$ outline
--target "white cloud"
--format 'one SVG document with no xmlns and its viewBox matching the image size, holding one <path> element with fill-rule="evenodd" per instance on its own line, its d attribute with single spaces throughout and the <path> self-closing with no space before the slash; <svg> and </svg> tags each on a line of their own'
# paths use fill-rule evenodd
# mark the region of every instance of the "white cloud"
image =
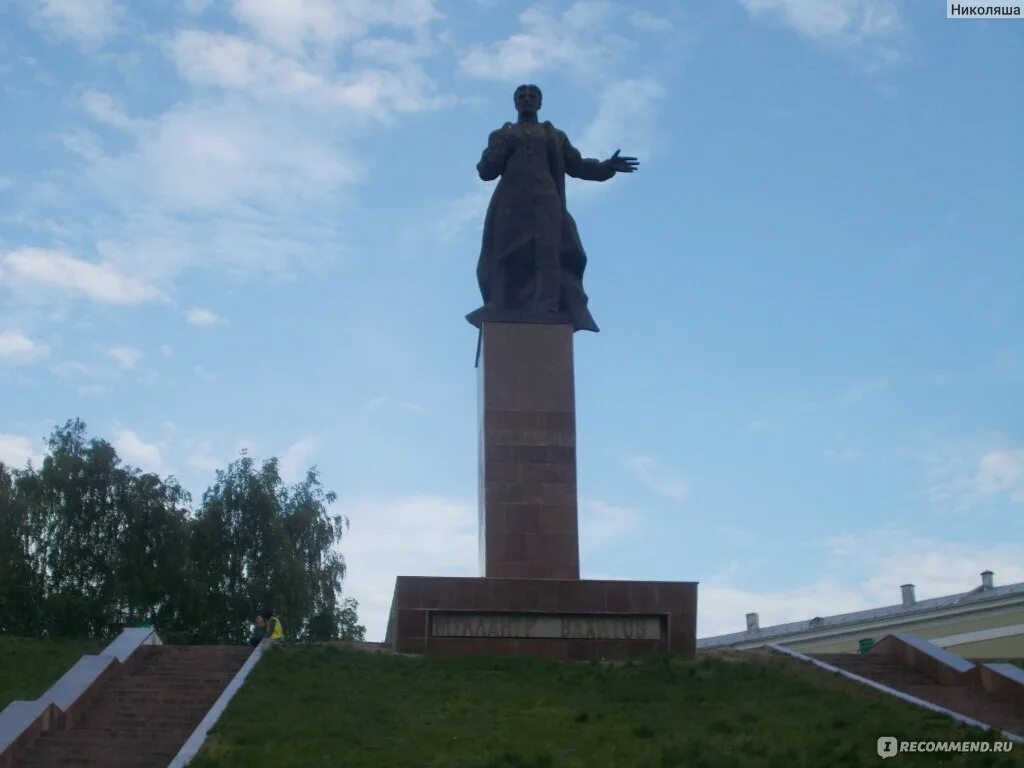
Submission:
<svg viewBox="0 0 1024 768">
<path fill-rule="evenodd" d="M 341 545 L 349 569 L 343 586 L 346 594 L 358 599 L 360 620 L 367 628 L 367 639 L 383 641 L 397 575 L 439 575 L 478 576 L 477 507 L 475 501 L 428 495 L 418 495 L 399 499 L 369 499 L 339 502 L 336 507 L 350 517 L 351 528 Z"/>
<path fill-rule="evenodd" d="M 171 45 L 171 57 L 181 75 L 193 83 L 246 90 L 259 90 L 268 95 L 289 96 L 321 91 L 326 85 L 319 75 L 309 72 L 298 62 L 257 43 L 233 35 L 209 33 L 201 30 L 187 30 L 177 33 Z"/>
<path fill-rule="evenodd" d="M 127 370 L 134 368 L 141 357 L 141 352 L 135 348 L 124 346 L 117 346 L 106 349 L 106 354 L 117 362 L 120 367 Z"/>
<path fill-rule="evenodd" d="M 123 10 L 112 0 L 34 0 L 33 5 L 36 19 L 51 31 L 61 37 L 74 39 L 87 48 L 97 47 L 116 34 Z"/>
<path fill-rule="evenodd" d="M 903 531 L 895 529 L 861 536 L 846 535 L 829 539 L 825 542 L 833 572 L 859 572 L 867 575 L 857 585 L 872 605 L 894 605 L 900 601 L 899 585 L 915 583 L 917 599 L 924 599 L 968 591 L 980 585 L 980 573 L 985 570 L 993 570 L 1000 583 L 1024 582 L 1024 545 L 973 544 L 915 537 Z"/>
<path fill-rule="evenodd" d="M 343 188 L 356 177 L 356 167 L 339 149 L 337 134 L 323 120 L 305 118 L 301 110 L 269 108 L 230 98 L 221 102 L 178 105 L 133 133 L 134 147 L 120 154 L 104 155 L 88 161 L 84 175 L 112 213 L 92 227 L 101 233 L 94 246 L 110 269 L 145 278 L 144 284 L 170 284 L 183 271 L 199 264 L 237 276 L 260 275 L 288 276 L 296 266 L 323 264 L 345 251 L 340 241 L 337 212 Z"/>
<path fill-rule="evenodd" d="M 205 12 L 210 5 L 212 4 L 213 0 L 183 0 L 183 8 L 187 14 L 198 16 Z"/>
<path fill-rule="evenodd" d="M 306 470 L 309 469 L 309 458 L 314 452 L 318 445 L 318 439 L 312 436 L 307 436 L 289 445 L 279 458 L 279 469 L 282 479 L 289 484 L 302 480 L 305 475 Z"/>
<path fill-rule="evenodd" d="M 596 80 L 606 76 L 610 66 L 632 44 L 605 22 L 617 15 L 616 7 L 610 3 L 579 0 L 559 15 L 539 6 L 529 7 L 518 16 L 522 30 L 494 43 L 472 45 L 459 61 L 460 68 L 468 75 L 508 82 L 548 71 L 566 71 L 576 76 Z"/>
<path fill-rule="evenodd" d="M 992 450 L 984 454 L 979 461 L 975 482 L 979 493 L 986 495 L 1008 494 L 1014 502 L 1024 501 L 1024 450 L 1004 450 Z"/>
<path fill-rule="evenodd" d="M 172 345 L 164 344 L 160 346 L 161 353 L 165 358 L 169 358 L 173 356 L 174 351 Z"/>
<path fill-rule="evenodd" d="M 381 25 L 410 29 L 420 29 L 441 16 L 431 0 L 347 0 L 343 3 L 326 0 L 234 0 L 233 9 L 235 16 L 265 40 L 288 50 L 297 51 L 306 43 L 331 44 L 365 35 L 371 27 Z"/>
<path fill-rule="evenodd" d="M 97 376 L 98 372 L 94 367 L 78 361 L 65 360 L 52 364 L 50 368 L 54 375 L 66 379 L 78 379 Z"/>
<path fill-rule="evenodd" d="M 162 298 L 160 292 L 153 286 L 124 274 L 114 265 L 107 263 L 94 263 L 74 258 L 63 251 L 32 248 L 20 248 L 0 255 L 0 284 L 5 284 L 14 289 L 26 289 L 32 291 L 42 285 L 100 302 L 115 304 L 137 304 Z"/>
<path fill-rule="evenodd" d="M 614 4 L 605 0 L 578 0 L 567 8 L 563 15 L 563 19 L 571 26 L 578 29 L 592 29 L 600 27 L 603 23 L 611 19 L 615 14 L 615 8 Z"/>
<path fill-rule="evenodd" d="M 769 19 L 789 27 L 806 38 L 843 48 L 883 41 L 890 38 L 903 28 L 897 4 L 887 0 L 740 0 L 754 19 Z M 881 63 L 890 63 L 899 57 L 894 48 L 884 48 L 879 51 Z"/>
<path fill-rule="evenodd" d="M 700 589 L 698 635 L 702 637 L 745 630 L 745 613 L 757 612 L 762 627 L 861 610 L 899 604 L 901 597 L 900 584 L 913 583 L 918 600 L 967 592 L 981 585 L 980 572 L 994 570 L 998 585 L 1024 581 L 1024 547 L 1017 545 L 976 545 L 913 537 L 894 529 L 864 536 L 846 535 L 827 539 L 823 544 L 829 559 L 829 572 L 812 583 L 776 591 L 740 588 L 713 581 L 702 583 Z M 861 578 L 851 581 L 848 574 L 862 574 Z"/>
<path fill-rule="evenodd" d="M 164 473 L 164 464 L 160 444 L 156 442 L 150 443 L 145 442 L 132 430 L 122 428 L 118 432 L 114 442 L 114 446 L 122 460 L 143 470 L 160 474 Z"/>
<path fill-rule="evenodd" d="M 660 32 L 674 29 L 674 25 L 669 19 L 657 16 L 645 10 L 633 10 L 629 16 L 629 22 L 634 26 L 640 29 Z"/>
<path fill-rule="evenodd" d="M 0 364 L 12 364 L 17 365 L 34 363 L 49 354 L 49 346 L 32 340 L 16 329 L 0 331 Z"/>
<path fill-rule="evenodd" d="M 22 436 L 0 433 L 0 462 L 12 469 L 21 469 L 25 467 L 27 461 L 31 461 L 34 467 L 40 467 L 44 458 L 43 454 L 30 439 Z"/>
<path fill-rule="evenodd" d="M 966 513 L 993 509 L 1004 503 L 1018 504 L 1024 500 L 1024 449 L 1016 446 L 993 446 L 993 440 L 974 439 L 936 445 L 921 458 L 927 475 L 927 495 L 930 501 L 953 512 Z"/>
<path fill-rule="evenodd" d="M 848 41 L 859 38 L 887 34 L 899 29 L 901 25 L 897 5 L 887 0 L 741 0 L 752 17 L 773 17 L 805 36 L 816 39 L 832 39 Z"/>
<path fill-rule="evenodd" d="M 447 100 L 436 96 L 434 82 L 417 66 L 412 65 L 407 55 L 405 63 L 396 67 L 393 59 L 387 68 L 354 69 L 343 74 L 335 72 L 332 60 L 326 64 L 291 57 L 262 44 L 231 35 L 188 30 L 177 33 L 171 47 L 171 56 L 183 77 L 194 83 L 247 92 L 261 98 L 279 101 L 283 98 L 310 104 L 345 109 L 349 115 L 363 115 L 383 119 L 397 112 L 413 112 L 442 106 Z"/>
<path fill-rule="evenodd" d="M 637 456 L 625 459 L 625 465 L 643 485 L 655 493 L 675 501 L 682 501 L 686 496 L 688 491 L 685 482 L 673 472 L 659 465 L 653 458 L 644 456 Z"/>
<path fill-rule="evenodd" d="M 224 319 L 219 316 L 211 310 L 199 307 L 193 307 L 186 312 L 186 322 L 191 325 L 204 326 L 214 325 L 225 322 Z"/>
<path fill-rule="evenodd" d="M 113 207 L 124 214 L 121 219 L 108 221 L 110 233 L 96 243 L 96 250 L 110 263 L 119 265 L 154 284 L 171 284 L 182 272 L 201 265 L 235 278 L 250 275 L 281 277 L 292 275 L 296 267 L 319 265 L 337 258 L 345 249 L 339 238 L 340 228 L 317 207 L 300 197 L 281 199 L 274 208 L 261 197 L 245 200 L 224 199 L 221 204 L 197 209 L 176 211 L 176 206 L 159 200 L 156 189 L 128 179 L 131 164 L 127 163 L 102 186 L 116 199 Z M 325 188 L 320 202 L 335 199 L 335 189 Z M 126 188 L 138 194 L 129 200 Z M 139 166 L 138 173 L 145 173 L 146 169 Z"/>
<path fill-rule="evenodd" d="M 164 40 L 164 52 L 193 88 L 163 114 L 143 119 L 127 113 L 116 90 L 94 88 L 81 94 L 82 109 L 95 121 L 124 131 L 118 142 L 105 140 L 98 125 L 72 130 L 61 138 L 82 158 L 64 187 L 82 190 L 102 203 L 83 231 L 69 234 L 93 238 L 97 261 L 56 264 L 45 282 L 83 292 L 87 277 L 123 277 L 123 284 L 105 289 L 87 285 L 88 294 L 99 300 L 137 303 L 163 297 L 153 286 L 171 286 L 183 271 L 198 265 L 223 271 L 234 277 L 262 276 L 291 277 L 298 267 L 317 268 L 342 256 L 346 249 L 341 241 L 343 196 L 360 175 L 360 155 L 344 151 L 342 141 L 355 118 L 382 118 L 447 104 L 420 60 L 439 49 L 430 25 L 440 16 L 431 0 L 353 0 L 342 3 L 317 0 L 228 0 L 217 5 L 240 20 L 245 36 L 194 29 L 174 30 Z M 184 14 L 203 13 L 209 3 L 187 1 Z M 209 98 L 209 87 L 224 91 Z M 342 65 L 340 53 L 355 63 Z M 44 282 L 36 275 L 32 287 Z"/>
<path fill-rule="evenodd" d="M 657 82 L 649 78 L 613 81 L 601 93 L 597 114 L 578 139 L 576 146 L 587 156 L 608 157 L 620 147 L 625 155 L 637 156 L 642 160 L 652 154 L 652 146 L 660 105 L 664 97 L 664 90 Z"/>
<path fill-rule="evenodd" d="M 202 443 L 186 457 L 186 462 L 189 467 L 205 472 L 212 472 L 226 467 L 228 463 L 222 461 L 213 454 L 211 446 L 207 443 Z"/>
<path fill-rule="evenodd" d="M 636 533 L 643 518 L 638 511 L 632 508 L 612 505 L 598 500 L 581 500 L 579 507 L 579 531 L 581 552 L 587 553 L 604 549 Z"/>
<path fill-rule="evenodd" d="M 747 590 L 702 583 L 699 588 L 698 611 L 698 638 L 745 630 L 745 614 L 753 612 L 759 613 L 759 622 L 762 627 L 791 621 L 806 620 L 818 615 L 828 615 L 853 611 L 872 607 L 856 589 L 844 587 L 832 581 L 821 580 L 811 584 L 777 592 Z"/>
<path fill-rule="evenodd" d="M 460 196 L 446 203 L 440 211 L 432 210 L 424 225 L 432 230 L 436 238 L 442 242 L 448 243 L 468 231 L 479 232 L 482 227 L 489 200 L 493 192 L 492 186 L 481 183 L 475 186 L 473 192 Z M 418 230 L 410 235 L 410 240 L 419 239 L 421 235 Z"/>
<path fill-rule="evenodd" d="M 324 195 L 354 176 L 351 164 L 344 161 L 338 147 L 302 128 L 294 118 L 232 104 L 176 107 L 161 117 L 140 139 L 135 151 L 125 156 L 104 158 L 94 166 L 93 173 L 103 188 L 134 209 L 142 200 L 173 211 L 234 211 L 241 214 L 251 205 L 280 206 L 284 200 L 295 203 Z"/>
<path fill-rule="evenodd" d="M 126 131 L 134 131 L 138 126 L 139 122 L 128 116 L 119 100 L 113 95 L 105 91 L 88 90 L 83 94 L 82 101 L 85 110 L 95 121 Z"/>
<path fill-rule="evenodd" d="M 95 161 L 103 156 L 100 138 L 96 133 L 84 128 L 74 128 L 58 135 L 59 140 L 68 151 L 88 161 Z"/>
<path fill-rule="evenodd" d="M 423 37 L 412 42 L 403 41 L 388 37 L 365 37 L 353 45 L 353 55 L 361 60 L 378 62 L 394 66 L 401 64 L 407 65 L 428 57 L 438 51 L 438 45 L 429 37 Z"/>
</svg>

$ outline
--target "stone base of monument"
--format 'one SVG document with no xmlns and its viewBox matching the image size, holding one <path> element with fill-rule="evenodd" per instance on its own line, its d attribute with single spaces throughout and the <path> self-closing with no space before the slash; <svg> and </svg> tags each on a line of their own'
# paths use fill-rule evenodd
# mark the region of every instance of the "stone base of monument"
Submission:
<svg viewBox="0 0 1024 768">
<path fill-rule="evenodd" d="M 573 327 L 566 322 L 540 323 L 521 313 L 517 321 L 482 317 L 478 357 L 480 430 L 479 513 L 480 578 L 398 576 L 385 641 L 398 652 L 437 655 L 530 655 L 556 659 L 626 658 L 664 652 L 691 658 L 695 652 L 697 583 L 693 582 L 659 582 L 579 580 L 579 563 Z"/>
<path fill-rule="evenodd" d="M 398 576 L 388 624 L 386 643 L 399 652 L 432 655 L 523 655 L 565 660 L 628 658 L 663 652 L 691 658 L 695 651 L 697 582 L 651 582 L 557 579 Z"/>
</svg>

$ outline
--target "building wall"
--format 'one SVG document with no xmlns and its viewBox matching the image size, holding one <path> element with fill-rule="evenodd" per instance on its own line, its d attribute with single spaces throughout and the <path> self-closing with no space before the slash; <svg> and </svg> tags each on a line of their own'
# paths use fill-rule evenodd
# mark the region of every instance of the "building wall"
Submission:
<svg viewBox="0 0 1024 768">
<path fill-rule="evenodd" d="M 886 635 L 896 632 L 914 634 L 927 639 L 932 639 L 967 632 L 1024 623 L 1024 604 L 1009 607 L 982 609 L 971 613 L 921 621 L 893 621 L 880 625 L 865 627 L 853 627 L 839 635 L 817 638 L 780 638 L 773 641 L 804 653 L 850 653 L 857 652 L 860 638 L 871 638 L 876 642 Z M 976 658 L 995 658 L 1016 657 L 1012 654 L 1004 653 L 1000 656 L 976 656 Z M 1023 642 L 1022 637 L 1005 639 Z M 950 647 L 953 652 L 963 655 L 957 648 Z M 992 640 L 981 643 L 996 643 Z"/>
<path fill-rule="evenodd" d="M 964 658 L 982 660 L 1024 659 L 1024 634 L 1006 637 L 989 639 L 955 645 L 947 646 L 948 650 Z"/>
</svg>

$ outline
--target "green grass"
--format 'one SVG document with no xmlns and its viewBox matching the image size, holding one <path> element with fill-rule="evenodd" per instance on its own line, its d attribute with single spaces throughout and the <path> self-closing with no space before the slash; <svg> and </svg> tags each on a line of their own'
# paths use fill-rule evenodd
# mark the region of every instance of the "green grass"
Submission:
<svg viewBox="0 0 1024 768">
<path fill-rule="evenodd" d="M 783 660 L 760 656 L 702 659 L 691 663 L 660 658 L 622 665 L 555 663 L 523 659 L 429 659 L 356 653 L 325 647 L 274 647 L 260 663 L 219 722 L 191 768 L 327 767 L 338 768 L 409 766 L 456 768 L 616 768 L 727 767 L 873 766 L 882 763 L 876 752 L 876 737 L 890 734 L 906 740 L 989 739 L 994 737 L 836 677 Z M 950 765 L 1020 765 L 1020 760 L 991 753 L 949 756 L 904 753 L 895 758 L 896 767 Z"/>
<path fill-rule="evenodd" d="M 83 654 L 96 652 L 102 648 L 102 644 L 92 641 L 70 640 L 49 640 L 0 636 L 0 711 L 14 700 L 34 700 L 42 694 L 68 670 Z"/>
</svg>

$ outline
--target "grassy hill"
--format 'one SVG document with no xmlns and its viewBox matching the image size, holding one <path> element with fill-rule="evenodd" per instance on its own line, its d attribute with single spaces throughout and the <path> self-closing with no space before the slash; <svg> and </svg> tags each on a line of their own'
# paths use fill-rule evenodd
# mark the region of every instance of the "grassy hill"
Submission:
<svg viewBox="0 0 1024 768">
<path fill-rule="evenodd" d="M 900 702 L 840 678 L 767 654 L 724 655 L 687 662 L 660 658 L 621 665 L 553 663 L 523 659 L 469 659 L 441 660 L 350 652 L 331 647 L 274 647 L 256 668 L 210 736 L 192 768 L 283 768 L 416 766 L 446 768 L 691 767 L 768 766 L 879 766 L 875 740 L 883 734 L 909 740 L 993 739 L 992 735 L 957 725 L 953 720 Z M 1009 755 L 900 754 L 891 763 L 899 766 L 974 765 L 1022 765 L 1024 747 Z"/>
<path fill-rule="evenodd" d="M 14 700 L 35 700 L 55 682 L 84 654 L 97 652 L 104 646 L 98 642 L 69 640 L 47 640 L 0 636 L 0 711 Z"/>
</svg>

